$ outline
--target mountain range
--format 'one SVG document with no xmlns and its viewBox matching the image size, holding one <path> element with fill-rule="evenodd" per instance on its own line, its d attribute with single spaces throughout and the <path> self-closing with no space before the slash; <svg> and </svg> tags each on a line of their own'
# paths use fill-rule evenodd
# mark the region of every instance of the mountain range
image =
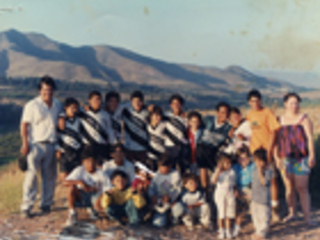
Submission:
<svg viewBox="0 0 320 240">
<path fill-rule="evenodd" d="M 9 77 L 38 77 L 47 74 L 57 79 L 64 81 L 74 81 L 89 83 L 112 85 L 116 86 L 122 83 L 128 83 L 139 84 L 147 86 L 153 86 L 180 92 L 200 93 L 204 95 L 210 95 L 212 94 L 230 96 L 234 93 L 242 93 L 247 91 L 252 88 L 257 88 L 269 93 L 284 92 L 291 90 L 301 91 L 303 88 L 289 83 L 285 81 L 277 80 L 271 77 L 267 77 L 258 75 L 238 66 L 231 66 L 224 69 L 186 64 L 176 64 L 145 56 L 122 48 L 104 45 L 74 47 L 69 45 L 52 40 L 42 34 L 34 33 L 23 33 L 12 29 L 0 33 L 0 76 Z"/>
</svg>

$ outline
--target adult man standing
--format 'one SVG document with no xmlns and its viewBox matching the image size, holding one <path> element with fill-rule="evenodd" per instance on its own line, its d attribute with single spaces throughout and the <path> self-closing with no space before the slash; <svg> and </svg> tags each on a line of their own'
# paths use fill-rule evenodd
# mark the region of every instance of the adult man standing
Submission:
<svg viewBox="0 0 320 240">
<path fill-rule="evenodd" d="M 54 81 L 50 76 L 46 76 L 40 79 L 40 82 L 38 86 L 39 96 L 33 99 L 26 104 L 24 108 L 21 123 L 21 133 L 22 141 L 21 154 L 27 157 L 28 168 L 26 172 L 25 180 L 23 186 L 23 202 L 21 206 L 22 215 L 27 218 L 32 217 L 30 213 L 35 203 L 37 192 L 37 171 L 41 169 L 42 186 L 41 193 L 41 202 L 40 207 L 43 213 L 50 213 L 54 193 L 56 177 L 56 163 L 54 155 L 55 151 L 56 133 L 57 123 L 59 114 L 62 110 L 62 107 L 58 100 L 53 97 L 56 86 Z"/>
</svg>

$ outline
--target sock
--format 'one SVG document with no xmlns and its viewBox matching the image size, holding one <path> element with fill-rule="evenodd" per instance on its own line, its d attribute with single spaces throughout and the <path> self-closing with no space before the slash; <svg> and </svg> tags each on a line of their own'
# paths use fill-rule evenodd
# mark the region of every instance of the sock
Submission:
<svg viewBox="0 0 320 240">
<path fill-rule="evenodd" d="M 279 204 L 280 203 L 276 200 L 272 200 L 271 203 L 272 208 L 277 208 Z"/>
<path fill-rule="evenodd" d="M 76 212 L 74 208 L 70 209 L 69 210 L 69 214 L 75 214 Z"/>
<path fill-rule="evenodd" d="M 234 231 L 238 233 L 240 231 L 241 227 L 239 225 L 235 225 L 234 227 Z"/>
</svg>

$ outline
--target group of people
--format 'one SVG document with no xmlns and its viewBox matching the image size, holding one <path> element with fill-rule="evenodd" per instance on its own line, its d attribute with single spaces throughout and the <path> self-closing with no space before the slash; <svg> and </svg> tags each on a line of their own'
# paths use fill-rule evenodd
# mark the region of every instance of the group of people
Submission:
<svg viewBox="0 0 320 240">
<path fill-rule="evenodd" d="M 39 95 L 25 105 L 21 121 L 22 155 L 26 157 L 28 166 L 23 187 L 22 215 L 26 218 L 32 217 L 32 209 L 36 201 L 37 189 L 37 171 L 41 168 L 42 186 L 40 207 L 43 213 L 50 214 L 56 183 L 58 165 L 62 185 L 68 189 L 67 194 L 69 209 L 67 225 L 73 225 L 77 220 L 76 207 L 86 208 L 93 219 L 101 212 L 120 224 L 130 224 L 133 228 L 150 219 L 154 227 L 160 228 L 182 222 L 190 231 L 198 221 L 204 229 L 211 230 L 213 214 L 217 213 L 218 239 L 235 238 L 240 234 L 243 215 L 250 212 L 255 229 L 254 239 L 263 239 L 267 237 L 271 219 L 277 220 L 279 207 L 278 194 L 278 174 L 280 173 L 285 185 L 288 215 L 283 222 L 295 221 L 297 209 L 297 192 L 307 225 L 313 225 L 310 216 L 310 198 L 308 190 L 309 171 L 315 166 L 315 156 L 312 124 L 307 115 L 300 113 L 299 106 L 301 99 L 297 93 L 287 93 L 284 98 L 285 113 L 277 118 L 269 108 L 263 106 L 261 93 L 257 90 L 249 91 L 247 98 L 250 110 L 244 118 L 239 109 L 224 102 L 217 104 L 215 116 L 203 116 L 197 111 L 191 111 L 187 113 L 184 109 L 185 100 L 180 94 L 173 94 L 169 100 L 170 111 L 164 113 L 161 107 L 154 105 L 146 106 L 143 93 L 135 90 L 127 103 L 121 102 L 120 93 L 113 91 L 108 92 L 104 98 L 98 90 L 90 92 L 87 104 L 82 105 L 74 98 L 68 96 L 63 106 L 53 97 L 56 87 L 54 80 L 48 76 L 44 76 L 38 85 Z"/>
</svg>

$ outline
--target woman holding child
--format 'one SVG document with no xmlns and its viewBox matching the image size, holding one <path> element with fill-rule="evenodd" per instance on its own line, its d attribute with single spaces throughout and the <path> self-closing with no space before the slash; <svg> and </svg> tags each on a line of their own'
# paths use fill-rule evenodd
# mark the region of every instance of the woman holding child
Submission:
<svg viewBox="0 0 320 240">
<path fill-rule="evenodd" d="M 305 220 L 309 226 L 314 224 L 310 219 L 310 197 L 308 189 L 308 186 L 310 170 L 315 166 L 315 152 L 313 138 L 313 127 L 311 122 L 307 115 L 299 112 L 299 110 L 301 99 L 299 95 L 295 93 L 288 93 L 284 98 L 285 113 L 278 119 L 282 127 L 278 131 L 274 153 L 277 166 L 281 174 L 286 190 L 286 197 L 289 215 L 283 220 L 286 222 L 290 222 L 296 218 L 296 197 L 295 192 L 298 193 Z"/>
</svg>

